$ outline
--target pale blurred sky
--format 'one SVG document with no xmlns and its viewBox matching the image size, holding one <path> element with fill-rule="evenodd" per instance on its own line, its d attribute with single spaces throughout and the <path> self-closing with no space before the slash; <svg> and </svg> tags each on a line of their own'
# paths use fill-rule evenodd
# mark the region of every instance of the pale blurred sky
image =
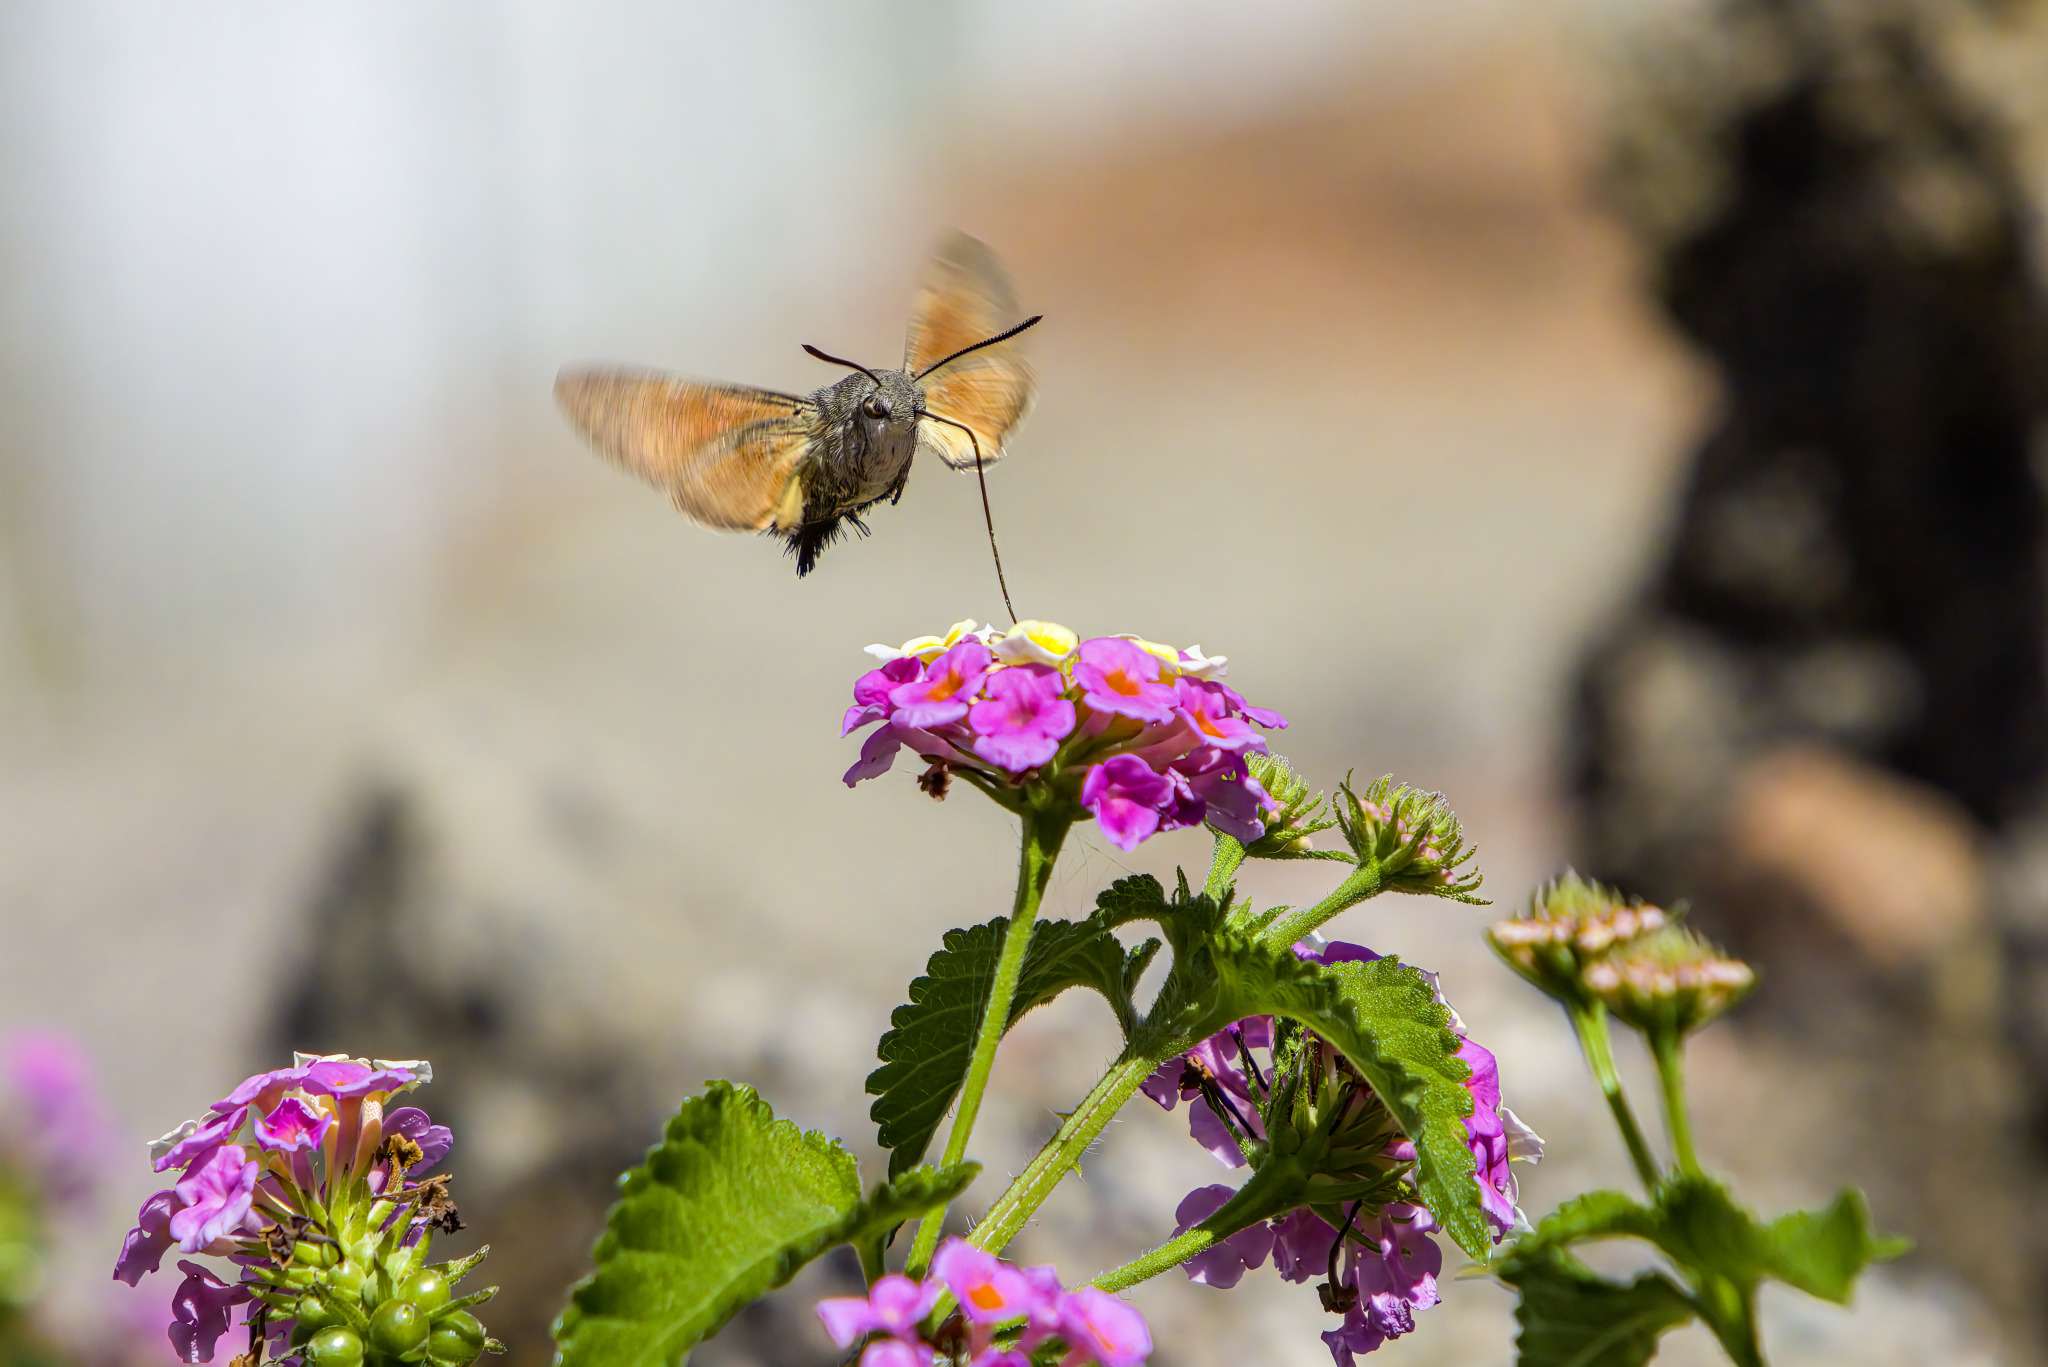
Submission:
<svg viewBox="0 0 2048 1367">
<path fill-rule="evenodd" d="M 0 656 L 0 687 L 43 708 L 85 695 L 384 677 L 429 633 L 450 547 L 496 515 L 511 451 L 537 445 L 552 369 L 575 356 L 635 357 L 796 385 L 818 382 L 794 357 L 794 330 L 900 295 L 949 202 L 942 168 L 974 161 L 978 144 L 1054 158 L 1161 127 L 1230 126 L 1342 89 L 1408 80 L 1469 50 L 1569 21 L 1583 5 L 1338 3 L 785 4 L 149 5 L 13 0 L 0 15 Z"/>
</svg>

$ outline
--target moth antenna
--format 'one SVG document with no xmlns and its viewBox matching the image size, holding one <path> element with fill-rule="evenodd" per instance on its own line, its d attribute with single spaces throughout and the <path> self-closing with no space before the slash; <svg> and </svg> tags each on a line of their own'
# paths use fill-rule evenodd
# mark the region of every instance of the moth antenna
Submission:
<svg viewBox="0 0 2048 1367">
<path fill-rule="evenodd" d="M 922 409 L 918 416 L 956 427 L 968 434 L 975 456 L 975 467 L 990 545 L 1000 590 L 1007 610 L 1010 614 L 1014 625 L 1018 621 L 1009 595 L 1001 563 L 986 486 L 982 456 L 975 430 L 967 425 Z"/>
<path fill-rule="evenodd" d="M 882 387 L 882 383 L 875 373 L 866 367 L 854 362 L 830 355 L 809 344 L 802 344 L 802 349 L 813 358 L 860 372 L 874 382 L 878 389 Z"/>
<path fill-rule="evenodd" d="M 913 379 L 920 380 L 955 360 L 972 352 L 1007 341 L 1041 321 L 1044 315 L 1033 316 L 1003 332 L 959 350 L 919 372 Z"/>
</svg>

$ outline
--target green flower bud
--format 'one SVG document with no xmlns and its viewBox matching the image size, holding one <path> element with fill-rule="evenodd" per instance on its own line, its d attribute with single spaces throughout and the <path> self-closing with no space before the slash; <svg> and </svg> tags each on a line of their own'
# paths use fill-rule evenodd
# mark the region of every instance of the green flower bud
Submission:
<svg viewBox="0 0 2048 1367">
<path fill-rule="evenodd" d="M 321 1285 L 338 1295 L 360 1299 L 366 1278 L 364 1266 L 355 1262 L 344 1262 L 328 1269 L 319 1279 Z"/>
<path fill-rule="evenodd" d="M 325 1329 L 314 1335 L 305 1346 L 304 1353 L 308 1367 L 360 1367 L 364 1359 L 364 1346 L 362 1340 L 348 1328 L 336 1326 Z"/>
<path fill-rule="evenodd" d="M 1338 824 L 1326 815 L 1327 804 L 1323 794 L 1313 793 L 1281 755 L 1247 755 L 1247 768 L 1271 799 L 1281 804 L 1281 811 L 1263 815 L 1264 836 L 1245 847 L 1246 857 L 1274 859 L 1305 858 L 1313 855 L 1312 836 Z"/>
<path fill-rule="evenodd" d="M 370 1344 L 380 1353 L 395 1357 L 403 1357 L 421 1348 L 429 1337 L 431 1326 L 428 1316 L 416 1305 L 407 1300 L 390 1300 L 379 1306 L 370 1318 Z"/>
<path fill-rule="evenodd" d="M 468 1367 L 484 1350 L 486 1340 L 484 1328 L 475 1316 L 463 1311 L 456 1311 L 443 1316 L 435 1323 L 428 1341 L 427 1352 L 430 1359 L 443 1367 Z"/>
<path fill-rule="evenodd" d="M 291 1260 L 294 1267 L 317 1268 L 330 1266 L 339 1261 L 339 1250 L 331 1243 L 315 1243 L 307 1241 L 299 1241 L 293 1245 Z"/>
<path fill-rule="evenodd" d="M 417 1272 L 403 1282 L 398 1291 L 399 1298 L 416 1305 L 430 1316 L 447 1304 L 451 1297 L 451 1291 L 446 1277 L 439 1271 L 430 1267 Z"/>
<path fill-rule="evenodd" d="M 1756 974 L 1747 964 L 1727 957 L 1707 941 L 1676 925 L 1629 942 L 1625 947 L 1585 967 L 1580 980 L 1617 1018 L 1653 1037 L 1667 1032 L 1682 1036 L 1707 1025 L 1745 998 L 1756 984 Z"/>
<path fill-rule="evenodd" d="M 1390 775 L 1375 780 L 1359 792 L 1347 780 L 1341 787 L 1336 820 L 1361 870 L 1377 865 L 1386 890 L 1443 896 L 1468 903 L 1484 904 L 1475 894 L 1483 879 L 1477 871 L 1467 867 L 1476 852 L 1464 844 L 1460 824 L 1445 796 L 1394 784 Z"/>
<path fill-rule="evenodd" d="M 291 1342 L 296 1346 L 303 1345 L 320 1331 L 343 1322 L 343 1317 L 318 1295 L 309 1294 L 299 1298 L 293 1313 L 295 1323 Z"/>
<path fill-rule="evenodd" d="M 1618 948 L 1662 927 L 1674 919 L 1660 908 L 1624 897 L 1616 891 L 1569 873 L 1536 891 L 1523 915 L 1497 923 L 1486 932 L 1493 949 L 1512 969 L 1552 998 L 1569 1003 L 1586 1004 L 1590 996 L 1581 978 L 1583 968 Z"/>
</svg>

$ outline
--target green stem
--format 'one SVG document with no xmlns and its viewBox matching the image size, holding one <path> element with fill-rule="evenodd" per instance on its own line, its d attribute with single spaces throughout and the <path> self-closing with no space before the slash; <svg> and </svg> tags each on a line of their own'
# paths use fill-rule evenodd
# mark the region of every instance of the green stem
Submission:
<svg viewBox="0 0 2048 1367">
<path fill-rule="evenodd" d="M 983 1009 L 977 1038 L 941 1163 L 950 1167 L 963 1159 L 1001 1039 L 1005 1033 L 1035 919 L 1063 840 L 1072 824 L 1071 814 L 1039 812 L 1028 808 L 1020 811 L 1022 830 L 1019 872 L 1012 912 L 989 996 Z M 929 1213 L 920 1224 L 906 1270 L 912 1278 L 922 1277 L 938 1241 L 946 1213 L 943 1206 Z"/>
<path fill-rule="evenodd" d="M 1234 882 L 1234 876 L 1246 857 L 1244 845 L 1232 837 L 1217 832 L 1214 836 L 1212 864 L 1203 889 L 1204 894 L 1220 902 Z"/>
<path fill-rule="evenodd" d="M 1290 947 L 1342 911 L 1383 891 L 1386 881 L 1381 864 L 1375 860 L 1358 868 L 1327 896 L 1314 905 L 1287 915 L 1267 930 L 1263 938 L 1268 945 Z"/>
<path fill-rule="evenodd" d="M 1692 1278 L 1695 1290 L 1694 1299 L 1702 1318 L 1736 1367 L 1765 1367 L 1756 1329 L 1754 1288 L 1743 1286 L 1726 1277 L 1706 1272 L 1696 1272 Z"/>
<path fill-rule="evenodd" d="M 1111 1120 L 1163 1060 L 1127 1053 L 1102 1076 L 1078 1107 L 1000 1197 L 970 1235 L 970 1244 L 999 1253 L 1025 1224 Z"/>
<path fill-rule="evenodd" d="M 1624 1140 L 1637 1173 L 1646 1190 L 1654 1191 L 1661 1179 L 1660 1172 L 1624 1093 L 1612 1056 L 1605 1006 L 1595 1002 L 1587 1006 L 1569 1006 L 1568 1011 L 1588 1062 L 1605 1097 Z"/>
<path fill-rule="evenodd" d="M 1652 1031 L 1650 1041 L 1662 1092 L 1666 1124 L 1680 1171 L 1691 1176 L 1700 1175 L 1701 1171 L 1694 1145 L 1684 1084 L 1683 1039 L 1674 1027 Z"/>
</svg>

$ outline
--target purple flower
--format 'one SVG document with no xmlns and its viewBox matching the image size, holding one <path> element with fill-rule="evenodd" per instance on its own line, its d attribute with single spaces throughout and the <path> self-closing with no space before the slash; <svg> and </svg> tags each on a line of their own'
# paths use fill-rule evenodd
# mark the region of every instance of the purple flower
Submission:
<svg viewBox="0 0 2048 1367">
<path fill-rule="evenodd" d="M 1044 1287 L 1018 1268 L 956 1237 L 942 1244 L 931 1262 L 931 1274 L 955 1296 L 964 1317 L 973 1325 L 993 1325 L 1024 1318 L 1045 1308 Z"/>
<path fill-rule="evenodd" d="M 335 1123 L 335 1116 L 324 1109 L 310 1106 L 296 1097 L 282 1099 L 267 1115 L 258 1118 L 254 1126 L 254 1134 L 258 1144 L 266 1153 L 298 1153 L 316 1149 Z"/>
<path fill-rule="evenodd" d="M 1116 755 L 1089 770 L 1080 794 L 1081 802 L 1095 817 L 1107 840 L 1127 853 L 1162 828 L 1162 810 L 1175 796 L 1173 783 L 1132 755 Z"/>
<path fill-rule="evenodd" d="M 1235 753 L 1247 750 L 1264 751 L 1267 743 L 1237 714 L 1238 708 L 1231 703 L 1230 690 L 1219 684 L 1182 677 L 1174 685 L 1181 715 L 1201 737 L 1204 745 Z"/>
<path fill-rule="evenodd" d="M 905 1276 L 891 1274 L 875 1281 L 867 1297 L 834 1297 L 818 1302 L 816 1309 L 835 1345 L 846 1349 L 866 1333 L 880 1333 L 893 1336 L 911 1344 L 917 1343 L 917 1324 L 932 1310 L 943 1287 L 934 1279 L 921 1285 Z"/>
<path fill-rule="evenodd" d="M 1169 770 L 1184 779 L 1191 793 L 1205 808 L 1194 820 L 1205 819 L 1214 828 L 1247 845 L 1264 835 L 1263 812 L 1280 808 L 1247 769 L 1241 755 L 1206 745 L 1174 761 Z"/>
<path fill-rule="evenodd" d="M 1226 685 L 1216 684 L 1224 696 L 1237 711 L 1259 725 L 1268 729 L 1287 729 L 1288 723 L 1284 716 L 1273 710 L 1252 705 L 1239 693 Z"/>
<path fill-rule="evenodd" d="M 1272 1047 L 1272 1018 L 1261 1016 L 1234 1023 L 1194 1047 L 1187 1054 L 1168 1061 L 1140 1086 L 1145 1094 L 1170 1112 L 1179 1100 L 1200 1100 L 1190 1108 L 1190 1134 L 1228 1168 L 1242 1167 L 1245 1161 L 1239 1142 L 1206 1097 L 1199 1082 L 1187 1080 L 1191 1074 L 1209 1079 L 1230 1110 L 1232 1123 L 1255 1138 L 1264 1139 L 1263 1125 L 1250 1085 L 1241 1068 L 1239 1042 L 1247 1049 Z"/>
<path fill-rule="evenodd" d="M 1223 1289 L 1234 1287 L 1246 1271 L 1261 1266 L 1274 1247 L 1274 1232 L 1270 1223 L 1261 1221 L 1236 1233 L 1189 1259 L 1182 1265 L 1191 1281 Z M 1176 1211 L 1175 1238 L 1197 1225 L 1220 1210 L 1236 1194 L 1232 1188 L 1218 1184 L 1192 1190 L 1181 1202 Z"/>
<path fill-rule="evenodd" d="M 1463 1039 L 1458 1054 L 1472 1069 L 1465 1086 L 1474 1099 L 1474 1113 L 1464 1121 L 1469 1145 L 1476 1161 L 1483 1211 L 1495 1228 L 1495 1242 L 1515 1227 L 1518 1185 L 1510 1166 L 1510 1148 L 1507 1124 L 1502 1115 L 1497 1061 L 1492 1053 L 1470 1038 Z"/>
<path fill-rule="evenodd" d="M 109 1141 L 108 1123 L 100 1099 L 91 1057 L 75 1039 L 58 1031 L 21 1032 L 8 1040 L 4 1052 L 4 1069 L 12 1089 L 25 1107 L 30 1128 L 29 1138 L 39 1160 L 46 1188 L 58 1202 L 75 1202 L 89 1195 Z"/>
<path fill-rule="evenodd" d="M 153 1193 L 139 1210 L 137 1226 L 127 1235 L 113 1274 L 114 1279 L 135 1287 L 142 1276 L 157 1271 L 162 1256 L 176 1242 L 170 1231 L 170 1222 L 180 1205 L 174 1189 Z"/>
<path fill-rule="evenodd" d="M 935 1355 L 932 1349 L 920 1341 L 906 1341 L 895 1338 L 881 1338 L 869 1344 L 859 1359 L 859 1367 L 933 1367 Z"/>
<path fill-rule="evenodd" d="M 890 661 L 878 669 L 870 671 L 857 680 L 854 689 L 855 701 L 843 718 L 842 737 L 874 721 L 886 719 L 891 709 L 890 694 L 894 688 L 918 679 L 923 674 L 923 664 L 915 655 L 907 655 Z"/>
<path fill-rule="evenodd" d="M 1299 1283 L 1326 1275 L 1337 1230 L 1304 1206 L 1272 1222 L 1275 1238 L 1273 1253 L 1276 1270 L 1284 1282 Z"/>
<path fill-rule="evenodd" d="M 1355 1307 L 1346 1313 L 1339 1329 L 1323 1332 L 1320 1336 L 1332 1354 L 1336 1367 L 1354 1367 L 1355 1356 L 1373 1351 L 1386 1342 L 1387 1337 L 1363 1311 L 1363 1307 Z"/>
<path fill-rule="evenodd" d="M 1396 1203 L 1383 1208 L 1375 1231 L 1367 1231 L 1367 1244 L 1349 1247 L 1351 1279 L 1364 1300 L 1370 1300 L 1381 1317 L 1382 1327 L 1389 1337 L 1408 1330 L 1391 1327 L 1398 1322 L 1412 1328 L 1412 1311 L 1433 1307 L 1440 1299 L 1436 1280 L 1442 1269 L 1442 1250 L 1428 1235 L 1437 1228 L 1429 1211 L 1419 1206 Z"/>
<path fill-rule="evenodd" d="M 339 1099 L 360 1098 L 379 1093 L 389 1093 L 416 1080 L 416 1074 L 408 1067 L 397 1065 L 375 1067 L 347 1059 L 317 1059 L 305 1065 L 302 1086 L 308 1092 L 333 1096 Z"/>
<path fill-rule="evenodd" d="M 1179 699 L 1172 686 L 1159 682 L 1161 665 L 1160 659 L 1127 640 L 1105 636 L 1081 642 L 1073 669 L 1073 679 L 1083 690 L 1083 701 L 1094 712 L 1128 717 L 1146 723 L 1164 723 L 1172 720 Z"/>
<path fill-rule="evenodd" d="M 161 1172 L 186 1166 L 229 1141 L 240 1131 L 248 1110 L 248 1106 L 242 1106 L 226 1114 L 217 1116 L 195 1129 L 185 1133 L 183 1127 L 172 1135 L 182 1135 L 156 1161 L 154 1170 Z"/>
<path fill-rule="evenodd" d="M 408 1168 L 408 1174 L 414 1176 L 425 1172 L 441 1161 L 452 1148 L 452 1132 L 448 1127 L 434 1124 L 425 1111 L 415 1107 L 403 1107 L 389 1113 L 383 1118 L 383 1130 L 386 1135 L 399 1134 L 417 1144 L 422 1154 L 420 1161 Z"/>
<path fill-rule="evenodd" d="M 227 1096 L 210 1108 L 216 1113 L 226 1113 L 253 1103 L 266 1110 L 275 1105 L 284 1092 L 303 1081 L 307 1070 L 303 1065 L 285 1069 L 273 1070 L 248 1077 Z"/>
<path fill-rule="evenodd" d="M 1077 716 L 1074 704 L 1061 696 L 1067 682 L 1058 670 L 1039 664 L 1024 664 L 1000 670 L 987 677 L 984 700 L 973 704 L 967 718 L 977 737 L 973 744 L 974 753 L 1015 774 L 1051 761 L 1061 741 L 1074 731 Z"/>
<path fill-rule="evenodd" d="M 184 1253 L 203 1252 L 216 1241 L 232 1234 L 257 1231 L 261 1226 L 252 1211 L 253 1196 L 260 1169 L 258 1162 L 249 1161 L 240 1145 L 222 1145 L 191 1168 L 173 1189 L 183 1208 L 170 1217 L 168 1230 Z"/>
<path fill-rule="evenodd" d="M 1091 1362 L 1106 1367 L 1135 1367 L 1149 1356 L 1153 1343 L 1143 1316 L 1125 1301 L 1097 1288 L 1084 1286 L 1068 1294 L 1061 1305 L 1059 1334 L 1070 1350 L 1061 1367 Z"/>
<path fill-rule="evenodd" d="M 912 728 L 925 728 L 962 720 L 979 692 L 992 660 L 989 650 L 979 639 L 964 639 L 932 662 L 922 676 L 897 685 L 887 695 L 895 710 L 889 719 L 897 725 Z"/>
<path fill-rule="evenodd" d="M 177 1266 L 187 1275 L 174 1294 L 172 1305 L 174 1319 L 168 1329 L 168 1337 L 181 1362 L 189 1364 L 211 1363 L 217 1340 L 229 1328 L 231 1308 L 251 1300 L 253 1295 L 247 1286 L 226 1284 L 205 1267 L 185 1259 Z"/>
</svg>

